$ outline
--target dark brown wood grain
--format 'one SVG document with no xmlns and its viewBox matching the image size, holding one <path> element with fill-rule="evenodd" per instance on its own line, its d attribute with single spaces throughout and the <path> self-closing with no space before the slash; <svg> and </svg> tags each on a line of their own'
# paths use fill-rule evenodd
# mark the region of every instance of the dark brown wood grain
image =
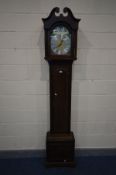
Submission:
<svg viewBox="0 0 116 175">
<path fill-rule="evenodd" d="M 70 62 L 52 62 L 50 65 L 50 98 L 51 106 L 50 111 L 51 131 L 52 132 L 70 132 L 70 121 L 71 103 L 71 83 L 72 61 Z"/>
<path fill-rule="evenodd" d="M 57 134 L 59 133 L 54 133 L 48 132 L 47 135 L 47 148 L 46 152 L 47 156 L 47 165 L 53 165 L 60 166 L 58 165 L 64 166 L 62 165 L 66 166 L 68 165 L 73 166 L 74 166 L 74 147 L 75 141 L 74 136 L 72 132 L 66 134 L 65 132 L 65 134 L 61 133 Z"/>
</svg>

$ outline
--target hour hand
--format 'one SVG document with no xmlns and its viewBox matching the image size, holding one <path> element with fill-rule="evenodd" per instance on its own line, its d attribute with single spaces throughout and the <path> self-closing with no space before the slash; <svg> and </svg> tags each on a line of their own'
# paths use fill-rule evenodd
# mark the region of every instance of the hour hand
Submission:
<svg viewBox="0 0 116 175">
<path fill-rule="evenodd" d="M 63 40 L 61 40 L 57 45 L 58 48 L 62 46 L 63 42 Z"/>
</svg>

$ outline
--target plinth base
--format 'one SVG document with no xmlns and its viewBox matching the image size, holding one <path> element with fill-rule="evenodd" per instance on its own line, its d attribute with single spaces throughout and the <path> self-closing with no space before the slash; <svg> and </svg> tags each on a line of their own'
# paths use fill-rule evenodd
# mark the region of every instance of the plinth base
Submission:
<svg viewBox="0 0 116 175">
<path fill-rule="evenodd" d="M 47 135 L 46 145 L 46 149 L 47 163 L 46 161 L 47 166 L 73 166 L 75 165 L 74 156 L 74 149 L 75 141 L 74 136 L 72 132 L 66 134 L 62 133 L 52 133 L 48 132 Z"/>
</svg>

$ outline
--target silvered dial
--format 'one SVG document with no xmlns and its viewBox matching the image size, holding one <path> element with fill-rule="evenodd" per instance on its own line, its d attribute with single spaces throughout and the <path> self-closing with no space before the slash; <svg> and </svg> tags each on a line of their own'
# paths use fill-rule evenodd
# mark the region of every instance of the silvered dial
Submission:
<svg viewBox="0 0 116 175">
<path fill-rule="evenodd" d="M 69 53 L 71 48 L 71 35 L 69 31 L 66 27 L 62 26 L 58 26 L 54 28 L 51 33 L 50 38 L 51 46 L 51 50 L 53 54 L 61 55 L 65 55 Z"/>
</svg>

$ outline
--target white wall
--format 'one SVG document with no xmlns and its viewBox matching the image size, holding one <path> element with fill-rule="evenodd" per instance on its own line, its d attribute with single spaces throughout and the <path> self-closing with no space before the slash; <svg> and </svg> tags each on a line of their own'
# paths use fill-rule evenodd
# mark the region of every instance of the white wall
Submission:
<svg viewBox="0 0 116 175">
<path fill-rule="evenodd" d="M 76 147 L 85 148 L 111 148 L 116 147 L 116 1 L 114 0 L 9 0 L 0 0 L 0 150 L 29 149 L 41 149 L 45 148 L 45 143 L 46 131 L 49 130 L 49 86 L 48 65 L 44 60 L 44 45 L 42 17 L 47 17 L 53 7 L 57 6 L 62 8 L 66 6 L 71 8 L 75 16 L 81 18 L 81 19 L 78 37 L 78 60 L 74 63 L 73 70 L 72 95 L 72 129 L 74 132 L 76 140 Z"/>
</svg>

